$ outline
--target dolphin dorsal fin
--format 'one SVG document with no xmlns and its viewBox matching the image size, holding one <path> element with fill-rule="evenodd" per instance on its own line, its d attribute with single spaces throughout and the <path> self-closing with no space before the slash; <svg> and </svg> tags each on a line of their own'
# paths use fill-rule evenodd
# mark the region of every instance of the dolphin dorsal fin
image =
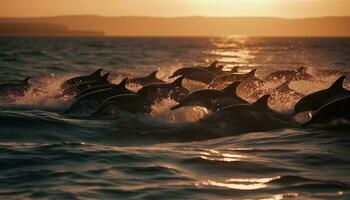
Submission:
<svg viewBox="0 0 350 200">
<path fill-rule="evenodd" d="M 249 72 L 250 73 L 245 74 L 245 77 L 250 78 L 251 77 L 255 77 L 255 72 L 256 74 L 257 69 L 254 69 Z"/>
<path fill-rule="evenodd" d="M 126 78 L 122 80 L 118 85 L 120 87 L 121 87 L 125 88 L 128 80 L 128 78 Z"/>
<path fill-rule="evenodd" d="M 21 83 L 21 84 L 25 85 L 29 83 L 29 79 L 32 77 L 26 77 Z"/>
<path fill-rule="evenodd" d="M 154 71 L 148 75 L 148 77 L 153 78 L 157 78 L 156 75 L 158 73 L 158 69 L 157 71 Z"/>
<path fill-rule="evenodd" d="M 270 94 L 266 94 L 268 95 L 265 95 L 257 100 L 257 101 L 252 104 L 252 105 L 262 108 L 268 108 L 268 100 L 271 95 Z"/>
<path fill-rule="evenodd" d="M 101 68 L 97 70 L 88 76 L 92 77 L 101 77 L 101 72 L 104 70 Z"/>
<path fill-rule="evenodd" d="M 237 88 L 241 82 L 237 81 L 233 83 L 229 85 L 229 86 L 222 90 L 224 92 L 230 96 L 232 96 L 236 97 L 237 95 Z"/>
<path fill-rule="evenodd" d="M 101 80 L 104 81 L 108 81 L 108 77 L 110 74 L 111 73 L 108 73 L 104 74 L 102 77 L 101 75 Z"/>
<path fill-rule="evenodd" d="M 343 83 L 346 77 L 347 76 L 342 76 L 340 77 L 332 84 L 330 88 L 334 90 L 340 89 L 344 89 L 343 87 Z"/>
<path fill-rule="evenodd" d="M 220 65 L 215 69 L 218 71 L 223 71 L 223 68 L 226 66 L 224 65 Z"/>
<path fill-rule="evenodd" d="M 289 84 L 290 84 L 292 80 L 288 80 L 276 88 L 277 91 L 288 89 L 291 89 L 289 88 Z"/>
<path fill-rule="evenodd" d="M 176 80 L 171 83 L 173 85 L 178 87 L 182 87 L 182 82 L 184 78 L 183 76 L 180 77 L 176 79 Z"/>
<path fill-rule="evenodd" d="M 216 69 L 216 64 L 217 66 L 218 61 L 215 61 L 211 63 L 208 67 L 208 69 Z"/>
</svg>

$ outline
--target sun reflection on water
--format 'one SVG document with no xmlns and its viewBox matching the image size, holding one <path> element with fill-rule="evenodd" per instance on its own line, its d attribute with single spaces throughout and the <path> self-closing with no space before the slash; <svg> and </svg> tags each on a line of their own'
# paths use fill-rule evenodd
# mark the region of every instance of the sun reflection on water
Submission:
<svg viewBox="0 0 350 200">
<path fill-rule="evenodd" d="M 246 157 L 242 155 L 229 153 L 222 153 L 216 150 L 215 150 L 209 149 L 211 150 L 205 151 L 200 152 L 201 158 L 201 159 L 213 161 L 231 162 L 236 162 L 241 160 Z"/>
<path fill-rule="evenodd" d="M 237 179 L 231 178 L 233 179 L 228 179 L 222 182 L 218 181 L 208 180 L 204 181 L 199 185 L 207 186 L 211 186 L 222 187 L 231 189 L 248 190 L 254 190 L 261 189 L 267 187 L 267 183 L 280 178 L 280 176 L 276 176 L 278 177 L 266 178 L 253 178 L 241 179 Z"/>
</svg>

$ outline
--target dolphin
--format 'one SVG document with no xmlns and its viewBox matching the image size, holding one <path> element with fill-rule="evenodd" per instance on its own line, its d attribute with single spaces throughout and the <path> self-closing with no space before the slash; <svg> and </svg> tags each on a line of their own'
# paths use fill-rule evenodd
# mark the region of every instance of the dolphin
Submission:
<svg viewBox="0 0 350 200">
<path fill-rule="evenodd" d="M 88 75 L 81 76 L 75 77 L 65 81 L 61 86 L 61 89 L 65 89 L 79 84 L 85 82 L 96 81 L 101 78 L 101 73 L 103 69 L 101 68 Z"/>
<path fill-rule="evenodd" d="M 74 85 L 72 85 L 67 88 L 63 89 L 61 97 L 62 96 L 73 96 L 82 92 L 87 89 L 98 86 L 110 84 L 110 83 L 108 80 L 109 73 L 106 73 L 106 74 L 96 80 L 87 81 L 83 82 L 80 82 Z"/>
<path fill-rule="evenodd" d="M 270 96 L 269 94 L 263 96 L 254 103 L 250 104 L 246 104 L 232 105 L 226 107 L 216 112 L 210 114 L 199 121 L 202 125 L 208 125 L 208 127 L 212 129 L 219 134 L 227 134 L 231 135 L 235 132 L 236 133 L 250 132 L 257 131 L 268 131 L 275 130 L 288 127 L 293 127 L 297 124 L 288 116 L 283 115 L 272 110 L 268 105 L 268 100 Z M 226 133 L 219 133 L 223 131 Z"/>
<path fill-rule="evenodd" d="M 169 78 L 173 78 L 178 76 L 182 76 L 186 78 L 187 79 L 201 82 L 207 84 L 208 84 L 215 78 L 215 74 L 211 72 L 206 69 L 199 67 L 187 67 L 185 68 L 181 68 L 175 71 Z"/>
<path fill-rule="evenodd" d="M 103 102 L 103 103 L 100 108 L 96 112 L 91 115 L 91 118 L 106 118 L 115 117 L 119 115 L 124 113 L 139 114 L 150 113 L 151 111 L 151 106 L 144 98 L 137 94 L 121 94 L 123 95 L 118 95 L 110 98 Z"/>
<path fill-rule="evenodd" d="M 107 83 L 107 84 L 102 85 L 94 86 L 90 88 L 86 89 L 79 93 L 73 98 L 78 99 L 83 96 L 90 93 L 94 93 L 93 92 L 105 89 L 109 89 L 114 87 L 118 85 L 118 84 Z"/>
<path fill-rule="evenodd" d="M 265 79 L 266 80 L 270 81 L 283 79 L 290 80 L 307 80 L 312 78 L 312 76 L 311 75 L 307 73 L 307 68 L 302 66 L 302 67 L 292 70 L 283 70 L 274 72 L 268 75 Z"/>
<path fill-rule="evenodd" d="M 157 78 L 156 75 L 158 72 L 159 71 L 155 71 L 151 73 L 148 76 L 142 77 L 133 78 L 128 80 L 128 84 L 138 84 L 144 86 L 149 84 L 158 83 L 166 83 L 162 80 Z"/>
<path fill-rule="evenodd" d="M 145 101 L 152 103 L 161 101 L 161 100 L 169 97 L 174 100 L 178 101 L 188 94 L 190 90 L 188 90 L 182 86 L 182 82 L 184 78 L 182 75 L 181 77 L 177 78 L 174 82 L 170 83 L 164 83 L 150 84 L 145 86 L 139 90 L 138 89 L 137 94 L 145 99 Z"/>
<path fill-rule="evenodd" d="M 242 74 L 233 74 L 235 73 L 222 75 L 218 77 L 217 77 L 210 83 L 210 87 L 213 88 L 215 88 L 225 84 L 226 85 L 228 85 L 232 83 L 237 81 L 241 81 L 241 82 L 245 80 L 246 79 L 251 79 L 256 76 L 255 75 L 256 69 L 254 69 L 249 72 L 250 73 Z"/>
<path fill-rule="evenodd" d="M 74 113 L 78 111 L 91 112 L 96 112 L 106 99 L 107 99 L 114 96 L 124 94 L 129 94 L 134 93 L 125 87 L 127 82 L 128 78 L 126 78 L 117 85 L 112 86 L 112 87 L 95 91 L 91 93 L 86 94 L 77 99 L 70 107 L 65 113 Z"/>
<path fill-rule="evenodd" d="M 26 78 L 20 82 L 13 82 L 1 83 L 0 86 L 0 97 L 8 97 L 9 95 L 14 96 L 24 96 L 27 91 L 31 88 L 31 84 L 29 83 L 29 79 L 32 77 L 28 77 Z"/>
<path fill-rule="evenodd" d="M 317 111 L 312 116 L 311 120 L 303 125 L 304 126 L 305 126 L 322 123 L 329 123 L 336 120 L 343 120 L 350 121 L 350 96 L 348 96 L 338 99 L 337 99 L 323 106 Z"/>
<path fill-rule="evenodd" d="M 342 76 L 336 80 L 328 89 L 322 90 L 308 95 L 299 100 L 296 104 L 294 108 L 294 115 L 295 115 L 302 112 L 308 111 L 312 111 L 317 110 L 324 105 L 325 105 L 335 100 L 343 97 L 350 96 L 350 91 L 343 88 L 343 84 L 344 80 L 347 77 L 343 76 Z"/>
<path fill-rule="evenodd" d="M 217 111 L 229 105 L 242 104 L 248 104 L 248 102 L 238 96 L 236 92 L 237 88 L 240 83 L 241 82 L 234 82 L 226 88 L 222 90 L 206 89 L 196 91 L 189 94 L 182 99 L 181 100 L 179 104 L 171 108 L 171 110 L 175 110 L 186 106 L 201 106 L 206 108 L 209 110 L 213 111 Z"/>
</svg>

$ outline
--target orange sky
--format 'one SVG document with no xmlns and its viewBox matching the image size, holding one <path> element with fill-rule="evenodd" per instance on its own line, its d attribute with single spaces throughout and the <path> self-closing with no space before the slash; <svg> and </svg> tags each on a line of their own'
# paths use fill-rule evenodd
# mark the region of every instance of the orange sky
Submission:
<svg viewBox="0 0 350 200">
<path fill-rule="evenodd" d="M 164 16 L 192 16 L 196 15 L 207 16 L 272 16 L 290 18 L 325 16 L 341 16 L 350 15 L 350 0 L 0 0 L 0 17 L 17 17 L 40 16 L 73 15 L 90 14 L 108 16 Z"/>
</svg>

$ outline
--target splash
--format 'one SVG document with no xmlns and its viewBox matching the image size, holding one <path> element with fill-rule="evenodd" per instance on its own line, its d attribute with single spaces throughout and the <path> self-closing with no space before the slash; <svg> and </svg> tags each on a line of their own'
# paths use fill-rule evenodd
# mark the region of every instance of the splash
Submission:
<svg viewBox="0 0 350 200">
<path fill-rule="evenodd" d="M 32 83 L 32 89 L 28 90 L 23 97 L 13 97 L 14 101 L 8 102 L 2 102 L 0 103 L 2 106 L 9 107 L 15 106 L 18 107 L 24 107 L 22 108 L 28 107 L 32 108 L 53 109 L 53 110 L 60 109 L 67 107 L 71 99 L 67 97 L 58 98 L 62 92 L 60 88 L 61 84 L 66 80 L 74 76 L 74 74 L 56 76 L 55 74 L 51 74 L 51 75 L 47 77 L 43 77 L 37 80 L 36 82 Z"/>
</svg>

